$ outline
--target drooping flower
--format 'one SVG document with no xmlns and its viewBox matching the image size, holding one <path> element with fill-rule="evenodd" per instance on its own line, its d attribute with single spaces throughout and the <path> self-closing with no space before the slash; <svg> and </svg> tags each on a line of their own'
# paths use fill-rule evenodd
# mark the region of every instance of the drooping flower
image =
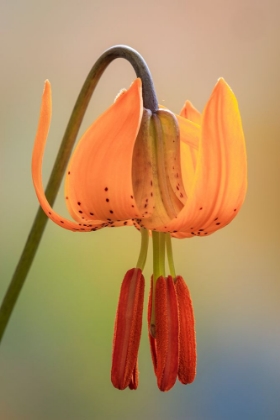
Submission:
<svg viewBox="0 0 280 420">
<path fill-rule="evenodd" d="M 154 265 L 148 315 L 151 352 L 159 389 L 167 392 L 174 384 L 177 377 L 184 385 L 194 380 L 196 369 L 196 350 L 193 309 L 189 291 L 183 279 L 175 274 L 171 246 L 171 236 L 178 238 L 202 237 L 211 234 L 225 226 L 236 216 L 244 200 L 247 186 L 245 145 L 240 115 L 234 94 L 223 79 L 219 79 L 201 115 L 188 100 L 178 116 L 162 107 L 151 110 L 143 105 L 142 81 L 138 77 L 127 91 L 122 91 L 115 101 L 88 129 L 80 140 L 71 158 L 66 172 L 65 197 L 68 210 L 73 220 L 64 218 L 52 209 L 45 196 L 42 180 L 42 160 L 51 118 L 51 90 L 49 81 L 45 83 L 38 129 L 35 141 L 32 162 L 32 173 L 35 190 L 42 208 L 50 219 L 67 230 L 86 232 L 106 227 L 133 225 L 141 231 L 142 243 L 139 259 L 135 267 L 126 273 L 121 290 L 115 324 L 111 377 L 113 385 L 120 389 L 136 389 L 138 385 L 137 357 L 141 332 L 144 289 L 144 278 L 142 273 L 146 260 L 149 232 L 153 235 Z M 165 276 L 165 255 L 166 251 L 171 275 Z"/>
</svg>

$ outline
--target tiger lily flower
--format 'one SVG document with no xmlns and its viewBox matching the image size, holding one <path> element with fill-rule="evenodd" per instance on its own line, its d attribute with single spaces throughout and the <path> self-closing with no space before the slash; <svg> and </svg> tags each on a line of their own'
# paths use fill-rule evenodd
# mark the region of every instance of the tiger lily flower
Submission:
<svg viewBox="0 0 280 420">
<path fill-rule="evenodd" d="M 92 124 L 81 138 L 71 158 L 66 172 L 65 191 L 66 204 L 72 220 L 59 215 L 49 204 L 44 192 L 42 180 L 42 161 L 51 119 L 51 87 L 49 81 L 45 82 L 39 123 L 32 157 L 32 173 L 35 190 L 42 209 L 51 220 L 65 229 L 82 232 L 94 231 L 101 228 L 133 225 L 141 231 L 142 241 L 140 256 L 136 267 L 126 273 L 122 285 L 115 323 L 111 377 L 113 385 L 119 389 L 136 389 L 138 385 L 137 359 L 142 325 L 142 313 L 144 294 L 144 278 L 142 272 L 145 264 L 149 234 L 153 236 L 154 264 L 148 314 L 150 347 L 159 390 L 168 391 L 174 384 L 177 377 L 184 385 L 194 380 L 196 369 L 196 350 L 193 309 L 189 291 L 182 277 L 175 274 L 171 248 L 171 237 L 180 238 L 202 237 L 211 234 L 227 225 L 238 214 L 245 197 L 247 184 L 246 152 L 241 120 L 236 99 L 232 91 L 223 79 L 219 79 L 201 115 L 188 100 L 178 116 L 163 107 L 151 110 L 143 103 L 142 80 L 138 77 L 127 91 L 122 91 L 111 106 Z M 167 254 L 171 275 L 165 276 L 165 251 Z"/>
</svg>

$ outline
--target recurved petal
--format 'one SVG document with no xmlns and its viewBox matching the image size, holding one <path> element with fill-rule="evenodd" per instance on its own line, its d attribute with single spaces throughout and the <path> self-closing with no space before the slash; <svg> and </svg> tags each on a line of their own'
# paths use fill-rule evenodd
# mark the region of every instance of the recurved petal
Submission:
<svg viewBox="0 0 280 420">
<path fill-rule="evenodd" d="M 196 349 L 195 326 L 194 316 L 192 302 L 188 287 L 181 276 L 177 276 L 175 280 L 175 287 L 177 295 L 177 299 L 179 308 L 179 323 L 180 329 L 179 336 L 180 350 L 178 375 L 178 379 L 184 384 L 188 384 L 194 381 L 196 373 Z"/>
<path fill-rule="evenodd" d="M 79 224 L 69 220 L 63 217 L 53 210 L 46 198 L 42 181 L 42 161 L 46 142 L 49 130 L 51 118 L 52 109 L 51 86 L 48 80 L 45 83 L 43 94 L 41 107 L 38 127 L 35 139 L 32 158 L 32 176 L 35 189 L 38 199 L 43 210 L 51 220 L 63 228 L 74 231 L 89 231 L 100 226 L 102 222 L 98 221 L 91 224 L 91 226 Z"/>
<path fill-rule="evenodd" d="M 128 386 L 132 389 L 136 389 L 138 384 L 138 376 L 137 359 L 141 333 L 142 323 L 142 317 L 144 293 L 144 278 L 140 269 L 135 268 L 128 271 L 125 276 L 122 284 L 115 323 L 113 346 L 111 380 L 115 388 L 122 390 Z"/>
<path fill-rule="evenodd" d="M 114 104 L 95 121 L 80 140 L 72 156 L 67 173 L 66 186 L 67 205 L 73 217 L 78 217 L 82 213 L 86 219 L 96 219 L 108 221 L 118 221 L 136 218 L 140 216 L 134 197 L 132 181 L 132 163 L 133 151 L 143 112 L 141 79 L 136 79 L 129 89 L 118 97 Z"/>
<path fill-rule="evenodd" d="M 237 101 L 232 91 L 223 79 L 219 79 L 204 110 L 202 118 L 202 132 L 197 161 L 193 190 L 186 205 L 173 226 L 173 230 L 179 231 L 172 236 L 185 237 L 191 234 L 201 236 L 212 233 L 228 224 L 236 215 L 240 209 L 245 197 L 247 186 L 247 169 L 245 143 Z"/>
</svg>

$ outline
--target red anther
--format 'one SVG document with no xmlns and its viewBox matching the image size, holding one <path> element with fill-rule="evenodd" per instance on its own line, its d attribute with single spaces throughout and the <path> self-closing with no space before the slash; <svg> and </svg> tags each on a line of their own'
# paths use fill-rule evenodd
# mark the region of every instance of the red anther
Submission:
<svg viewBox="0 0 280 420">
<path fill-rule="evenodd" d="M 156 373 L 157 360 L 156 347 L 156 343 L 155 338 L 151 333 L 151 318 L 152 308 L 153 288 L 153 275 L 151 278 L 151 284 L 149 297 L 148 308 L 148 330 L 149 332 L 148 337 L 149 335 L 150 349 L 152 358 L 154 369 L 155 375 Z M 153 332 L 155 336 L 155 326 L 153 326 L 154 331 Z"/>
<path fill-rule="evenodd" d="M 161 391 L 167 391 L 172 388 L 176 381 L 179 363 L 179 326 L 178 307 L 176 293 L 172 277 L 168 276 L 167 278 L 161 277 L 157 279 L 155 294 L 155 339 L 150 335 L 150 342 L 151 350 L 158 386 Z M 151 303 L 151 299 L 151 293 L 150 298 Z"/>
<path fill-rule="evenodd" d="M 115 323 L 111 376 L 111 380 L 115 388 L 122 390 L 129 386 L 130 389 L 136 389 L 138 385 L 138 376 L 137 359 L 141 333 L 142 323 L 142 317 L 144 293 L 144 278 L 140 269 L 135 268 L 127 272 L 122 283 Z"/>
<path fill-rule="evenodd" d="M 196 350 L 195 323 L 192 302 L 188 287 L 181 276 L 177 276 L 175 280 L 175 287 L 177 295 L 177 299 L 179 308 L 179 321 L 180 325 L 179 340 L 180 348 L 178 378 L 183 384 L 188 384 L 194 381 L 196 373 L 196 359 L 197 361 Z"/>
</svg>

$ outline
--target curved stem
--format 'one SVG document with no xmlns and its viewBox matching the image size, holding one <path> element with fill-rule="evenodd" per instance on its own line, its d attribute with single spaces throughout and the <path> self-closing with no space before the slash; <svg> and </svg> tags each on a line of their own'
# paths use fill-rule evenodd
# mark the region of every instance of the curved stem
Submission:
<svg viewBox="0 0 280 420">
<path fill-rule="evenodd" d="M 107 67 L 115 58 L 123 58 L 127 60 L 132 64 L 137 76 L 142 79 L 143 91 L 143 103 L 145 108 L 149 108 L 153 112 L 157 109 L 158 105 L 150 72 L 143 58 L 134 50 L 126 46 L 115 46 L 105 51 L 95 63 L 85 81 L 77 100 L 68 123 L 46 190 L 46 197 L 50 205 L 52 206 L 57 195 L 70 155 L 85 113 L 91 97 L 100 78 Z M 2 303 L 0 310 L 0 343 L 8 323 L 36 253 L 48 219 L 40 207 L 34 221 L 29 235 L 7 291 Z"/>
</svg>

